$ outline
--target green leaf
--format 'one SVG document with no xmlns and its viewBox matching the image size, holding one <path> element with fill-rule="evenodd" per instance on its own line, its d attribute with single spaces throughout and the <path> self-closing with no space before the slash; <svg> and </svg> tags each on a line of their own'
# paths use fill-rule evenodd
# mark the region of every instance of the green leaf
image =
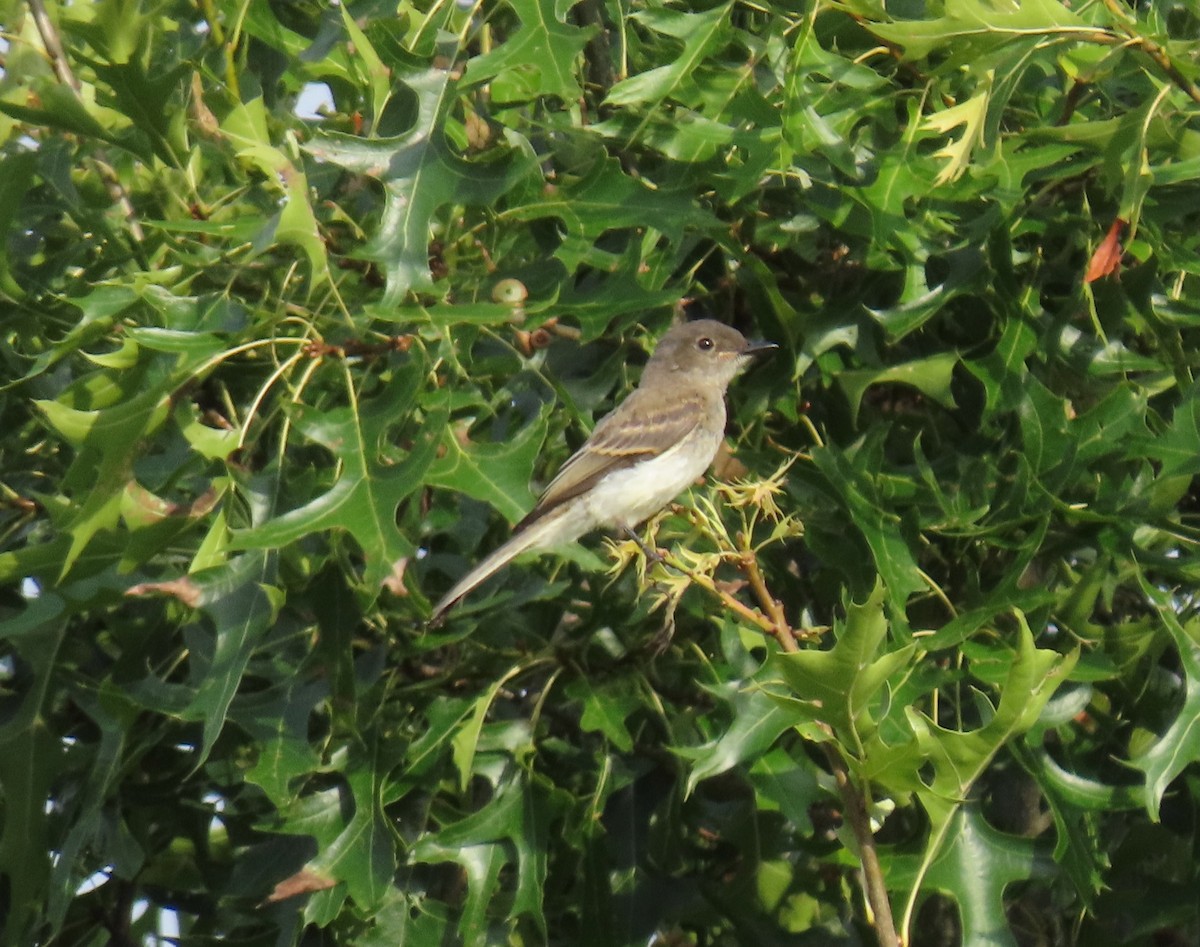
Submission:
<svg viewBox="0 0 1200 947">
<path fill-rule="evenodd" d="M 416 364 L 398 372 L 381 392 L 360 406 L 321 411 L 301 406 L 296 415 L 296 426 L 306 437 L 328 449 L 340 463 L 340 471 L 331 488 L 303 506 L 254 527 L 232 531 L 231 547 L 237 549 L 269 549 L 290 543 L 315 532 L 332 529 L 345 530 L 355 539 L 367 559 L 363 579 L 368 595 L 377 596 L 385 580 L 396 573 L 416 549 L 411 539 L 402 534 L 396 523 L 396 512 L 401 502 L 419 487 L 431 463 L 445 423 L 437 415 L 428 419 L 399 463 L 391 463 L 383 448 L 387 427 L 412 412 L 419 379 Z"/>
<path fill-rule="evenodd" d="M 522 778 L 515 775 L 505 780 L 492 800 L 477 811 L 435 833 L 426 836 L 414 847 L 411 857 L 420 863 L 449 861 L 459 864 L 467 875 L 469 888 L 459 930 L 465 944 L 489 943 L 484 922 L 486 908 L 498 892 L 498 871 L 515 862 L 517 880 L 514 905 L 519 911 L 532 917 L 540 930 L 545 931 L 541 894 L 546 868 L 543 846 L 548 821 L 553 807 Z"/>
<path fill-rule="evenodd" d="M 517 664 L 492 683 L 488 690 L 476 699 L 470 715 L 465 720 L 464 726 L 457 730 L 452 739 L 454 761 L 458 772 L 460 789 L 465 791 L 475 773 L 474 768 L 475 759 L 480 747 L 481 737 L 488 714 L 502 687 L 525 668 Z"/>
<path fill-rule="evenodd" d="M 797 711 L 782 704 L 760 689 L 743 689 L 739 682 L 720 689 L 709 688 L 732 707 L 733 719 L 717 738 L 700 747 L 687 749 L 682 752 L 692 759 L 684 794 L 689 797 L 701 781 L 717 776 L 744 762 L 760 759 L 780 736 L 796 725 Z"/>
<path fill-rule="evenodd" d="M 384 816 L 381 805 L 382 773 L 378 765 L 356 767 L 346 774 L 347 785 L 352 798 L 352 814 L 348 820 L 344 817 L 345 807 L 340 806 L 336 817 L 341 829 L 321 849 L 307 867 L 316 874 L 334 878 L 344 883 L 349 894 L 361 910 L 369 913 L 386 901 L 391 892 L 397 862 L 395 841 L 390 826 Z"/>
<path fill-rule="evenodd" d="M 1163 626 L 1169 634 L 1179 654 L 1185 681 L 1185 700 L 1166 732 L 1143 751 L 1130 760 L 1131 764 L 1145 774 L 1146 785 L 1145 806 L 1152 820 L 1158 821 L 1162 797 L 1173 780 L 1190 764 L 1200 759 L 1200 619 L 1192 618 L 1185 624 L 1181 622 L 1171 593 L 1153 586 L 1144 575 L 1139 574 L 1139 581 L 1148 601 L 1155 607 Z"/>
<path fill-rule="evenodd" d="M 258 744 L 257 756 L 246 772 L 246 780 L 261 788 L 274 805 L 282 809 L 292 803 L 304 777 L 320 768 L 320 757 L 308 740 L 309 722 L 317 706 L 328 697 L 328 687 L 324 684 L 291 679 L 267 692 L 243 695 L 230 715 L 237 725 L 251 735 Z"/>
<path fill-rule="evenodd" d="M 554 191 L 509 210 L 505 215 L 506 219 L 527 222 L 553 217 L 562 221 L 567 234 L 555 254 L 571 272 L 591 256 L 594 242 L 607 232 L 619 228 L 639 228 L 650 222 L 671 241 L 679 242 L 685 228 L 706 227 L 714 220 L 683 193 L 661 189 L 651 189 L 622 173 L 618 160 L 608 158 L 593 162 L 585 175 L 576 181 L 563 182 Z"/>
<path fill-rule="evenodd" d="M 27 124 L 52 128 L 95 138 L 107 142 L 115 142 L 113 135 L 92 113 L 80 99 L 68 89 L 56 83 L 43 83 L 38 93 L 42 108 L 33 108 L 19 105 L 10 101 L 0 100 L 0 111 Z M 149 156 L 145 154 L 138 154 L 144 158 Z"/>
<path fill-rule="evenodd" d="M 1018 741 L 1011 746 L 1016 757 L 1037 782 L 1053 816 L 1056 832 L 1056 840 L 1053 856 L 1056 863 L 1062 865 L 1084 903 L 1089 905 L 1102 890 L 1104 872 L 1110 865 L 1100 837 L 1100 821 L 1095 814 L 1110 808 L 1135 807 L 1141 804 L 1135 797 L 1139 794 L 1123 787 L 1108 786 L 1063 770 L 1046 751 L 1033 751 Z"/>
<path fill-rule="evenodd" d="M 1079 653 L 1063 656 L 1054 651 L 1037 649 L 1024 617 L 1018 614 L 1019 634 L 1017 647 L 992 718 L 974 731 L 953 731 L 940 726 L 919 711 L 908 708 L 907 717 L 912 736 L 908 742 L 885 744 L 876 733 L 857 764 L 862 778 L 888 785 L 896 792 L 915 792 L 930 822 L 929 836 L 910 885 L 905 916 L 910 916 L 927 871 L 948 851 L 957 846 L 956 821 L 973 787 L 997 751 L 1033 727 L 1046 704 L 1073 667 Z M 964 911 L 977 911 L 984 929 L 993 929 L 996 905 L 989 900 L 999 894 L 992 888 L 991 893 L 968 890 L 963 893 L 969 903 L 960 905 Z"/>
<path fill-rule="evenodd" d="M 66 484 L 84 494 L 84 498 L 72 512 L 64 527 L 72 540 L 62 563 L 60 578 L 67 574 L 97 533 L 113 528 L 119 520 L 123 491 L 132 476 L 132 467 L 137 445 L 161 426 L 169 414 L 172 381 L 169 377 L 112 406 L 96 410 L 86 410 L 73 406 L 83 400 L 82 394 L 35 402 L 53 428 L 80 449 L 67 475 Z"/>
<path fill-rule="evenodd" d="M 95 62 L 91 64 L 99 79 L 104 81 L 116 97 L 115 105 L 132 120 L 138 131 L 145 135 L 155 156 L 169 167 L 180 167 L 185 161 L 186 146 L 177 118 L 178 106 L 174 103 L 182 89 L 186 69 L 180 66 L 159 72 L 152 77 L 148 75 L 143 64 L 136 56 L 125 61 L 110 63 Z"/>
<path fill-rule="evenodd" d="M 354 49 L 356 58 L 352 61 L 357 65 L 361 60 L 361 66 L 366 73 L 368 85 L 371 91 L 372 114 L 378 122 L 383 115 L 390 95 L 389 71 L 378 55 L 367 36 L 354 20 L 348 8 L 343 6 L 341 12 L 343 25 L 349 36 Z"/>
<path fill-rule="evenodd" d="M 954 370 L 959 361 L 955 352 L 945 352 L 928 358 L 875 370 L 850 371 L 839 373 L 838 384 L 843 388 L 850 403 L 852 423 L 858 424 L 858 414 L 864 394 L 871 385 L 893 382 L 912 386 L 944 407 L 950 409 L 956 406 L 951 386 Z"/>
<path fill-rule="evenodd" d="M 577 0 L 507 0 L 521 22 L 518 31 L 489 52 L 470 59 L 463 82 L 468 87 L 492 80 L 494 99 L 502 102 L 533 98 L 542 95 L 554 96 L 568 103 L 576 100 L 581 91 L 577 64 L 584 48 L 595 31 L 594 27 L 584 28 L 566 23 L 566 19 Z"/>
<path fill-rule="evenodd" d="M 991 82 L 993 73 L 989 72 L 983 88 L 965 101 L 942 111 L 927 116 L 923 126 L 943 135 L 960 125 L 963 128 L 957 140 L 950 142 L 934 153 L 933 157 L 944 159 L 946 163 L 935 180 L 935 186 L 945 185 L 959 178 L 969 166 L 972 153 L 982 142 L 984 122 L 989 103 Z"/>
<path fill-rule="evenodd" d="M 53 868 L 46 914 L 52 930 L 60 929 L 81 884 L 86 881 L 80 870 L 89 851 L 102 847 L 122 856 L 113 860 L 113 874 L 122 879 L 133 877 L 143 865 L 143 853 L 135 840 L 128 836 L 122 844 L 114 844 L 111 836 L 121 834 L 122 825 L 114 831 L 111 812 L 112 798 L 120 785 L 122 760 L 129 749 L 128 731 L 136 716 L 136 710 L 127 696 L 109 686 L 99 697 L 99 701 L 86 701 L 85 712 L 100 732 L 100 740 L 86 778 L 86 790 L 70 815 L 70 831 L 66 835 Z"/>
<path fill-rule="evenodd" d="M 13 900 L 3 927 L 4 943 L 15 947 L 38 940 L 51 874 L 51 830 L 49 806 L 51 787 L 62 771 L 63 746 L 44 720 L 54 693 L 51 688 L 55 659 L 62 640 L 62 626 L 52 628 L 23 647 L 22 653 L 32 666 L 32 678 L 13 715 L 0 726 L 0 786 L 3 790 L 5 816 L 0 834 L 0 868 Z"/>
<path fill-rule="evenodd" d="M 910 644 L 890 651 L 883 648 L 888 628 L 884 613 L 885 588 L 879 581 L 865 603 L 848 603 L 845 621 L 835 626 L 835 644 L 828 650 L 809 650 L 775 655 L 773 661 L 792 695 L 806 713 L 830 727 L 835 737 L 856 757 L 861 757 L 863 744 L 875 730 L 880 698 L 889 681 L 902 674 L 913 658 L 915 646 Z"/>
<path fill-rule="evenodd" d="M 194 695 L 179 713 L 183 719 L 203 721 L 203 738 L 195 766 L 200 766 L 208 757 L 224 725 L 227 714 L 255 648 L 273 624 L 277 609 L 268 590 L 276 578 L 273 557 L 267 554 L 255 553 L 234 558 L 226 565 L 174 580 L 139 584 L 128 589 L 125 595 L 142 596 L 153 593 L 169 594 L 191 607 L 200 609 L 212 621 L 214 636 L 210 642 L 194 632 L 191 636 L 191 658 L 189 670 Z"/>
<path fill-rule="evenodd" d="M 811 814 L 824 792 L 813 769 L 809 766 L 805 755 L 801 753 L 789 753 L 781 748 L 775 748 L 757 758 L 750 772 L 750 778 L 758 797 L 757 807 L 765 811 L 777 809 L 801 832 L 811 831 Z"/>
<path fill-rule="evenodd" d="M 580 724 L 582 730 L 601 733 L 619 752 L 628 752 L 633 749 L 633 739 L 626 724 L 627 718 L 641 708 L 642 704 L 633 681 L 627 678 L 620 678 L 602 685 L 596 685 L 580 677 L 567 688 L 568 695 L 582 705 Z"/>
<path fill-rule="evenodd" d="M 31 185 L 37 164 L 37 156 L 30 152 L 8 155 L 5 160 L 5 173 L 0 179 L 0 238 L 7 243 L 11 229 L 16 221 L 22 197 Z M 13 275 L 10 254 L 0 254 L 0 292 L 13 299 L 20 299 L 25 293 Z"/>
<path fill-rule="evenodd" d="M 995 945 L 999 947 L 1016 947 L 1017 941 L 1010 929 L 1005 909 L 1005 888 L 1014 882 L 1053 878 L 1057 872 L 1053 860 L 1033 841 L 1000 832 L 988 824 L 976 804 L 959 807 L 948 827 L 948 843 L 929 867 L 924 879 L 926 889 L 942 891 L 958 904 L 963 944 Z M 889 876 L 900 882 L 908 882 L 902 869 L 889 872 Z"/>
<path fill-rule="evenodd" d="M 447 68 L 433 68 L 404 77 L 405 84 L 417 98 L 417 115 L 406 133 L 388 138 L 366 139 L 330 132 L 318 135 L 304 147 L 313 157 L 379 180 L 384 186 L 385 204 L 378 230 L 363 252 L 366 258 L 379 262 L 387 273 L 386 303 L 393 304 L 409 292 L 433 285 L 428 263 L 430 234 L 436 212 L 447 203 L 484 203 L 494 200 L 529 170 L 527 164 L 508 156 L 498 161 L 466 161 L 453 153 L 443 131 L 457 93 Z"/>
<path fill-rule="evenodd" d="M 937 49 L 970 40 L 998 43 L 1015 38 L 1033 35 L 1064 36 L 1081 35 L 1093 27 L 1057 0 L 1021 0 L 1020 5 L 996 6 L 984 0 L 954 0 L 947 4 L 943 16 L 930 19 L 869 24 L 869 29 L 884 39 L 903 47 L 907 58 L 924 58 Z"/>
<path fill-rule="evenodd" d="M 262 98 L 235 106 L 222 124 L 221 129 L 238 147 L 237 156 L 280 188 L 284 196 L 283 207 L 269 219 L 254 241 L 260 248 L 277 244 L 297 246 L 306 256 L 310 266 L 312 284 L 316 286 L 326 282 L 330 275 L 324 239 L 311 204 L 307 176 L 293 159 L 272 144 L 267 125 L 267 116 Z"/>
<path fill-rule="evenodd" d="M 890 510 L 890 504 L 882 494 L 876 465 L 870 462 L 870 455 L 875 446 L 864 441 L 847 453 L 830 449 L 821 449 L 813 452 L 812 459 L 844 506 L 854 527 L 860 530 L 872 553 L 878 574 L 882 578 L 897 615 L 903 616 L 908 596 L 925 587 L 912 551 L 901 532 L 898 519 Z"/>
<path fill-rule="evenodd" d="M 644 10 L 633 13 L 632 18 L 647 28 L 683 42 L 683 50 L 667 64 L 621 80 L 609 90 L 606 101 L 609 106 L 656 105 L 674 94 L 709 53 L 727 42 L 728 21 L 732 4 L 728 3 L 703 12 L 688 13 L 662 8 Z"/>
<path fill-rule="evenodd" d="M 1131 456 L 1152 458 L 1160 467 L 1159 476 L 1163 478 L 1185 477 L 1190 479 L 1200 472 L 1200 391 L 1193 388 L 1176 408 L 1172 415 L 1169 428 L 1152 437 L 1148 432 L 1139 432 L 1140 436 L 1135 437 L 1129 451 Z"/>
<path fill-rule="evenodd" d="M 533 504 L 533 495 L 529 488 L 533 468 L 545 438 L 548 421 L 544 415 L 505 441 L 481 443 L 460 441 L 453 428 L 446 426 L 442 439 L 443 455 L 432 463 L 426 475 L 427 483 L 460 492 L 489 504 L 497 509 L 512 523 L 522 518 Z"/>
</svg>

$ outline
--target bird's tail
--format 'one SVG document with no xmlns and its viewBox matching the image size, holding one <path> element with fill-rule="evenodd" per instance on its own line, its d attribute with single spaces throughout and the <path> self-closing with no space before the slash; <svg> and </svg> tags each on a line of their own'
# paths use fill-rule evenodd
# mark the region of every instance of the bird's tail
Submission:
<svg viewBox="0 0 1200 947">
<path fill-rule="evenodd" d="M 519 532 L 485 558 L 453 586 L 435 605 L 429 623 L 431 625 L 439 624 L 447 611 L 472 590 L 503 568 L 514 558 L 524 552 L 540 545 L 541 540 L 545 538 L 543 532 L 535 527 Z"/>
</svg>

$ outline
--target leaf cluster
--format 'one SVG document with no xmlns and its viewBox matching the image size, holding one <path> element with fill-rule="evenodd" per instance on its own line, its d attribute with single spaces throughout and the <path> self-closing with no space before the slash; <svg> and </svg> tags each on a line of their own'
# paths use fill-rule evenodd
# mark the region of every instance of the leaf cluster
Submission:
<svg viewBox="0 0 1200 947">
<path fill-rule="evenodd" d="M 536 0 L 0 1 L 0 239 L 0 942 L 12 944 L 760 943 L 1146 944 L 1197 939 L 1200 620 L 1196 607 L 1200 209 L 1200 19 L 1193 3 L 813 0 L 809 4 Z M 597 419 L 629 390 L 652 343 L 683 308 L 701 310 L 782 346 L 731 390 L 730 458 L 647 528 L 657 560 L 633 543 L 586 547 L 514 566 L 431 631 L 428 604 L 502 538 Z"/>
</svg>

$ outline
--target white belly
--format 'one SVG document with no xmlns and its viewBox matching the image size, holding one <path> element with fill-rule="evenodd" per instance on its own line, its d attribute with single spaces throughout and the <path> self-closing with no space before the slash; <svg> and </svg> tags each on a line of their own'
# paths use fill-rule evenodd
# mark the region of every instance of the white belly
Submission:
<svg viewBox="0 0 1200 947">
<path fill-rule="evenodd" d="M 614 526 L 620 528 L 631 528 L 659 511 L 690 486 L 707 470 L 720 444 L 721 433 L 696 432 L 687 440 L 657 457 L 611 473 L 596 484 L 585 501 L 590 519 L 595 526 Z"/>
</svg>

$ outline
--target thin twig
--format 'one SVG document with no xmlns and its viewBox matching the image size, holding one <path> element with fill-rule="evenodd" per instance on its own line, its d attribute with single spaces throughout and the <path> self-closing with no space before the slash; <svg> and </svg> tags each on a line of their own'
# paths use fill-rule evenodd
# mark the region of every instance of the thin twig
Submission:
<svg viewBox="0 0 1200 947">
<path fill-rule="evenodd" d="M 234 41 L 227 39 L 218 15 L 211 0 L 201 0 L 202 11 L 212 33 L 213 39 L 221 49 L 224 58 L 226 86 L 233 101 L 240 101 L 240 92 L 238 76 L 234 56 L 236 49 L 236 45 Z"/>
<path fill-rule="evenodd" d="M 57 30 L 48 13 L 43 0 L 29 0 L 29 6 L 44 47 L 59 81 L 84 105 L 80 92 L 82 86 L 72 70 Z M 127 220 L 129 232 L 139 244 L 144 240 L 144 233 L 128 193 L 106 156 L 105 149 L 97 148 L 95 162 L 110 196 L 119 207 Z"/>
<path fill-rule="evenodd" d="M 1140 49 L 1156 63 L 1166 74 L 1169 79 L 1195 102 L 1200 104 L 1200 88 L 1192 82 L 1176 67 L 1165 49 L 1155 42 L 1143 36 L 1131 33 L 1134 47 Z"/>
<path fill-rule="evenodd" d="M 758 564 L 754 551 L 748 548 L 742 551 L 739 563 L 749 582 L 751 588 L 763 609 L 769 617 L 774 629 L 772 633 L 779 643 L 782 650 L 791 653 L 799 650 L 794 634 L 787 620 L 781 603 L 771 595 Z"/>
<path fill-rule="evenodd" d="M 856 838 L 867 898 L 879 947 L 900 947 L 887 889 L 874 840 L 865 794 L 855 785 L 842 754 L 833 741 L 822 744 L 831 767 L 847 819 Z M 771 594 L 746 535 L 738 535 L 742 547 L 739 558 L 739 564 L 766 616 L 745 606 L 739 601 L 711 584 L 700 583 L 718 594 L 728 606 L 739 613 L 747 616 L 776 639 L 784 652 L 793 653 L 800 650 L 781 603 Z M 695 582 L 701 578 L 684 569 Z"/>
<path fill-rule="evenodd" d="M 901 941 L 896 931 L 887 890 L 878 856 L 865 798 L 853 781 L 846 763 L 840 752 L 832 742 L 825 742 L 822 746 L 829 762 L 842 800 L 845 815 L 857 842 L 867 898 L 873 917 L 873 922 L 879 947 L 900 947 Z"/>
<path fill-rule="evenodd" d="M 659 550 L 659 555 L 665 564 L 687 576 L 692 582 L 716 597 L 729 609 L 770 635 L 776 637 L 776 627 L 770 619 L 758 611 L 747 606 L 734 596 L 717 586 L 710 576 L 693 570 L 673 554 Z M 780 645 L 786 649 L 787 645 Z"/>
<path fill-rule="evenodd" d="M 1129 39 L 1123 40 L 1114 36 L 1106 42 L 1111 45 L 1126 45 L 1140 50 L 1157 64 L 1167 75 L 1173 83 L 1196 102 L 1200 104 L 1200 89 L 1185 76 L 1174 64 L 1166 50 L 1156 42 L 1142 35 L 1136 31 L 1137 20 L 1135 14 L 1121 4 L 1120 0 L 1104 0 L 1105 5 L 1116 19 L 1118 29 Z"/>
</svg>

